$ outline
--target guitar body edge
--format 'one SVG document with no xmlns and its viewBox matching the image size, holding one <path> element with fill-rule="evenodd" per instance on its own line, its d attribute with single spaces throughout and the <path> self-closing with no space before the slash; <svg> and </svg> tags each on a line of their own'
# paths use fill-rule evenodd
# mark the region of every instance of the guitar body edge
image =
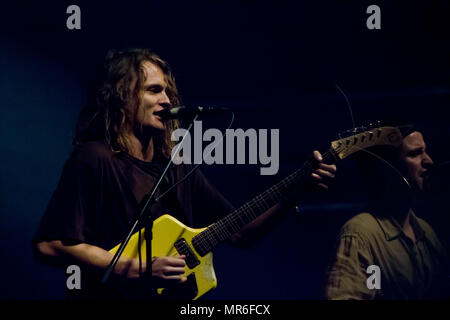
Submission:
<svg viewBox="0 0 450 320">
<path fill-rule="evenodd" d="M 196 289 L 192 294 L 192 299 L 196 300 L 203 295 L 217 286 L 217 281 L 214 270 L 211 252 L 202 257 L 197 253 L 192 245 L 192 238 L 207 228 L 196 229 L 188 227 L 170 215 L 164 215 L 154 220 L 152 247 L 152 256 L 156 257 L 167 256 L 175 256 L 179 254 L 174 245 L 179 239 L 184 239 L 189 246 L 200 263 L 192 269 L 186 265 L 185 270 L 185 274 L 191 281 L 194 277 Z M 135 232 L 123 252 L 122 256 L 130 258 L 138 258 L 139 232 Z M 144 236 L 144 227 L 141 231 L 141 258 L 144 263 L 146 260 L 146 242 Z M 109 251 L 114 254 L 118 249 L 120 244 Z M 164 290 L 158 290 L 158 292 L 164 292 Z"/>
</svg>

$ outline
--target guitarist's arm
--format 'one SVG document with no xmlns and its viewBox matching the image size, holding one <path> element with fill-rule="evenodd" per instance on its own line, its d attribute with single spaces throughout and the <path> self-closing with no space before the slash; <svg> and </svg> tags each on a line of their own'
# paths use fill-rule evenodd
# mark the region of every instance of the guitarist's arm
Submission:
<svg viewBox="0 0 450 320">
<path fill-rule="evenodd" d="M 74 261 L 94 268 L 100 270 L 106 269 L 111 261 L 113 257 L 112 253 L 96 246 L 84 243 L 73 245 L 66 245 L 60 240 L 44 241 L 36 243 L 36 248 L 40 254 L 48 259 L 55 261 Z M 183 282 L 187 279 L 181 275 L 185 272 L 185 256 L 179 256 L 175 257 L 162 257 L 154 258 L 152 265 L 152 275 L 162 281 L 179 282 Z M 114 270 L 115 274 L 128 278 L 139 278 L 139 263 L 138 259 L 127 258 L 122 256 L 119 260 Z M 145 272 L 146 264 L 142 263 L 142 271 Z"/>
<path fill-rule="evenodd" d="M 297 201 L 297 197 L 292 197 L 282 202 L 275 205 L 262 214 L 250 223 L 242 228 L 242 230 L 231 237 L 231 243 L 238 247 L 248 247 L 252 245 L 283 217 L 283 214 L 293 207 Z M 336 165 L 329 165 L 322 162 L 323 160 L 321 155 L 318 151 L 314 151 L 313 154 L 314 158 L 317 162 L 317 169 L 313 172 L 311 176 L 315 184 L 320 188 L 327 190 L 328 188 L 326 181 L 327 178 L 334 178 L 336 171 Z"/>
</svg>

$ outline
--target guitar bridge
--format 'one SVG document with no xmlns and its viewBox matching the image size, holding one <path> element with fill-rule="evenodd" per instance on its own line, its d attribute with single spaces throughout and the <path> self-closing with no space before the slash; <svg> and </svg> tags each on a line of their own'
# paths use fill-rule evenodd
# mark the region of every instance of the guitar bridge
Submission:
<svg viewBox="0 0 450 320">
<path fill-rule="evenodd" d="M 192 249 L 183 237 L 174 243 L 174 246 L 180 255 L 185 255 L 186 257 L 186 263 L 189 268 L 192 269 L 201 263 L 200 262 L 199 260 Z"/>
</svg>

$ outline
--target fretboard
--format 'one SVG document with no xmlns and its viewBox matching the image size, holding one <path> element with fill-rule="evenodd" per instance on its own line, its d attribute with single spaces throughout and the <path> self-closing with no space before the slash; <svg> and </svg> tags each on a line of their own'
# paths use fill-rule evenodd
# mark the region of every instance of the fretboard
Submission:
<svg viewBox="0 0 450 320">
<path fill-rule="evenodd" d="M 252 199 L 202 232 L 195 236 L 192 240 L 192 242 L 197 252 L 202 256 L 211 251 L 234 234 L 242 229 L 246 225 L 271 208 L 285 199 L 285 197 L 291 194 L 293 190 L 297 190 L 308 181 L 314 167 L 312 161 L 307 161 L 302 167 L 262 193 Z M 329 151 L 323 154 L 323 161 L 327 162 L 334 158 L 332 148 Z"/>
</svg>

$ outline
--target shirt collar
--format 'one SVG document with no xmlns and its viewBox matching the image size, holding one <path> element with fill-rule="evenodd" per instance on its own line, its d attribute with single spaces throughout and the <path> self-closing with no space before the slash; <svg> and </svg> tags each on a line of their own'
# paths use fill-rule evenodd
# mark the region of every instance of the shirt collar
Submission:
<svg viewBox="0 0 450 320">
<path fill-rule="evenodd" d="M 423 228 L 421 226 L 417 217 L 413 211 L 414 210 L 410 210 L 410 222 L 415 234 L 417 242 L 418 240 L 422 240 L 425 236 L 425 232 Z"/>
<path fill-rule="evenodd" d="M 388 217 L 376 217 L 376 219 L 384 233 L 387 241 L 393 240 L 403 233 L 402 227 L 394 217 L 390 216 Z M 425 231 L 421 227 L 417 217 L 412 210 L 409 211 L 410 217 L 410 223 L 416 237 L 417 241 L 421 240 L 425 235 Z"/>
</svg>

